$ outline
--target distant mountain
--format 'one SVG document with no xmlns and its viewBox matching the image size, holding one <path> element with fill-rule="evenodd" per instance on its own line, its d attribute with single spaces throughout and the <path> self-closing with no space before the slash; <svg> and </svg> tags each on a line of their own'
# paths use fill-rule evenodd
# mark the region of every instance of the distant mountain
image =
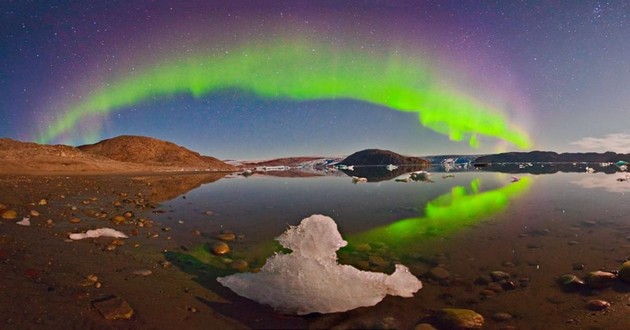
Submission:
<svg viewBox="0 0 630 330">
<path fill-rule="evenodd" d="M 152 138 L 140 136 L 120 136 L 110 139 L 104 140 L 94 144 L 79 146 L 78 149 L 85 152 L 106 157 L 117 161 L 154 166 L 170 166 L 186 168 L 225 170 L 227 171 L 237 169 L 233 166 L 225 163 L 213 157 L 204 156 L 173 143 Z"/>
<path fill-rule="evenodd" d="M 618 154 L 614 152 L 596 153 L 591 152 L 587 153 L 563 153 L 559 154 L 555 152 L 547 151 L 533 151 L 531 152 L 512 152 L 489 155 L 479 157 L 474 162 L 478 164 L 499 163 L 512 163 L 533 162 L 531 163 L 544 162 L 559 163 L 588 162 L 592 163 L 615 162 L 621 160 L 630 161 L 630 154 Z"/>
<path fill-rule="evenodd" d="M 279 166 L 298 167 L 303 165 L 303 164 L 322 159 L 322 157 L 288 157 L 286 158 L 278 158 L 270 160 L 254 162 L 243 162 L 242 164 L 243 166 L 252 167 Z"/>
<path fill-rule="evenodd" d="M 405 156 L 398 154 L 388 150 L 372 149 L 367 149 L 355 153 L 349 156 L 340 162 L 340 164 L 347 165 L 386 165 L 390 164 L 397 165 L 419 165 L 428 166 L 430 162 L 422 158 Z"/>
</svg>

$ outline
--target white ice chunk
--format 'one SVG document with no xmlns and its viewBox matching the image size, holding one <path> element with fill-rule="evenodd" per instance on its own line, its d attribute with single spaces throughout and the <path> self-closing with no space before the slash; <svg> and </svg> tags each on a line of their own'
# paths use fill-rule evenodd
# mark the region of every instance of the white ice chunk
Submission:
<svg viewBox="0 0 630 330">
<path fill-rule="evenodd" d="M 79 233 L 69 234 L 69 238 L 73 240 L 80 240 L 86 238 L 111 237 L 116 238 L 127 238 L 128 236 L 121 232 L 110 228 L 100 228 L 93 230 L 89 230 L 85 233 Z"/>
<path fill-rule="evenodd" d="M 279 312 L 292 314 L 327 313 L 347 311 L 355 308 L 374 305 L 381 301 L 387 294 L 410 297 L 422 287 L 421 282 L 403 265 L 396 265 L 395 271 L 391 276 L 384 273 L 362 271 L 348 265 L 340 265 L 337 261 L 336 251 L 347 244 L 342 238 L 333 219 L 322 215 L 313 215 L 301 221 L 300 226 L 292 226 L 277 239 L 283 246 L 292 250 L 290 254 L 279 253 L 269 258 L 259 273 L 240 273 L 216 279 L 222 284 L 240 295 L 264 304 L 268 304 Z"/>
<path fill-rule="evenodd" d="M 25 217 L 20 221 L 16 222 L 16 224 L 24 226 L 30 226 L 31 222 L 30 224 L 30 218 L 26 217 Z"/>
</svg>

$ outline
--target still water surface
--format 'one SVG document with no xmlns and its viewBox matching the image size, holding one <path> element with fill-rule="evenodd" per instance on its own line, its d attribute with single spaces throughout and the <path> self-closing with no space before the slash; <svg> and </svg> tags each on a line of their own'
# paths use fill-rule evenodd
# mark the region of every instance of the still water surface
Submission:
<svg viewBox="0 0 630 330">
<path fill-rule="evenodd" d="M 558 276 L 569 272 L 583 277 L 587 272 L 601 269 L 616 270 L 630 254 L 630 205 L 629 201 L 630 183 L 617 181 L 621 174 L 560 173 L 539 175 L 518 173 L 519 181 L 512 183 L 510 173 L 472 171 L 452 173 L 433 173 L 429 181 L 403 183 L 392 180 L 354 184 L 348 176 L 301 177 L 293 178 L 255 175 L 251 177 L 233 176 L 209 183 L 163 203 L 160 208 L 168 212 L 156 215 L 156 219 L 174 229 L 168 233 L 184 250 L 170 253 L 166 256 L 212 290 L 218 290 L 234 303 L 229 307 L 219 311 L 252 327 L 387 327 L 410 328 L 440 308 L 451 307 L 472 309 L 485 316 L 488 329 L 511 325 L 526 329 L 605 327 L 613 329 L 626 322 L 624 317 L 630 310 L 627 286 L 595 292 L 566 293 L 555 282 Z M 290 225 L 295 225 L 312 214 L 325 214 L 335 219 L 343 236 L 351 245 L 338 253 L 340 261 L 366 270 L 392 272 L 394 263 L 404 263 L 423 281 L 424 287 L 412 298 L 387 298 L 377 306 L 333 315 L 313 315 L 305 317 L 278 317 L 268 308 L 239 298 L 212 282 L 212 277 L 232 273 L 227 264 L 230 260 L 243 259 L 253 268 L 261 267 L 267 257 L 279 248 L 274 239 Z M 508 272 L 516 284 L 516 289 L 487 294 L 486 285 L 477 281 L 496 269 Z M 235 232 L 238 239 L 230 244 L 231 252 L 225 257 L 214 256 L 207 250 L 221 231 Z M 584 304 L 592 296 L 610 301 L 614 307 L 597 315 L 585 309 Z M 448 271 L 446 279 L 431 275 L 430 270 L 438 266 Z M 492 315 L 499 312 L 509 313 L 513 318 L 507 321 L 493 321 Z M 201 232 L 200 236 L 191 238 L 191 231 Z M 182 265 L 184 258 L 191 266 Z"/>
</svg>

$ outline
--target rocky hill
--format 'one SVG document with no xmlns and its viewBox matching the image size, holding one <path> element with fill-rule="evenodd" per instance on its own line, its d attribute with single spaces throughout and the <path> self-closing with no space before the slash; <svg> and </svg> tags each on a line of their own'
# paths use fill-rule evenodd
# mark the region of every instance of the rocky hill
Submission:
<svg viewBox="0 0 630 330">
<path fill-rule="evenodd" d="M 185 168 L 208 169 L 223 170 L 227 171 L 236 169 L 232 165 L 228 165 L 213 157 L 204 156 L 173 143 L 152 138 L 140 136 L 121 136 L 110 139 L 107 139 L 94 144 L 79 146 L 78 149 L 87 153 L 106 157 L 117 161 L 154 166 L 173 166 Z"/>
<path fill-rule="evenodd" d="M 185 170 L 190 171 L 208 170 L 219 171 L 236 170 L 233 166 L 226 164 L 212 157 L 204 156 L 168 142 L 142 137 L 120 137 L 100 142 L 96 144 L 77 148 L 64 145 L 45 145 L 27 142 L 22 142 L 4 138 L 0 138 L 0 173 L 31 174 L 61 173 L 66 174 L 95 173 L 168 172 Z"/>
<path fill-rule="evenodd" d="M 374 165 L 386 165 L 390 164 L 397 165 L 419 165 L 428 166 L 429 162 L 423 158 L 404 156 L 388 150 L 372 149 L 367 149 L 355 153 L 349 156 L 339 163 L 341 164 L 348 165 L 361 165 L 365 166 Z"/>
</svg>

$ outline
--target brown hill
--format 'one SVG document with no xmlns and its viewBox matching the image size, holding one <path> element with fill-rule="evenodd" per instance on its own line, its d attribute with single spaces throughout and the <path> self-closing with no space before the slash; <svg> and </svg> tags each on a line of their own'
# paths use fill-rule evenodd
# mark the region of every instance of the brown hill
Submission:
<svg viewBox="0 0 630 330">
<path fill-rule="evenodd" d="M 64 145 L 42 145 L 34 143 L 16 141 L 10 139 L 2 138 L 0 141 L 0 173 L 34 173 L 49 172 L 64 173 L 87 172 L 119 172 L 146 171 L 145 166 L 118 162 L 99 155 L 87 154 L 76 148 Z"/>
<path fill-rule="evenodd" d="M 80 150 L 90 154 L 102 156 L 115 160 L 123 162 L 153 166 L 168 166 L 179 167 L 187 169 L 210 169 L 226 171 L 235 170 L 234 166 L 224 163 L 214 157 L 204 156 L 173 143 L 152 138 L 139 136 L 120 136 L 110 139 L 104 140 L 95 144 L 79 146 Z"/>
<path fill-rule="evenodd" d="M 0 138 L 0 173 L 25 174 L 76 174 L 99 173 L 126 173 L 188 171 L 198 171 L 202 170 L 225 171 L 236 170 L 233 166 L 223 163 L 215 158 L 201 155 L 171 143 L 150 138 L 136 137 L 120 137 L 100 142 L 96 144 L 77 148 L 64 145 L 44 145 L 27 142 L 22 142 L 4 138 Z"/>
</svg>

